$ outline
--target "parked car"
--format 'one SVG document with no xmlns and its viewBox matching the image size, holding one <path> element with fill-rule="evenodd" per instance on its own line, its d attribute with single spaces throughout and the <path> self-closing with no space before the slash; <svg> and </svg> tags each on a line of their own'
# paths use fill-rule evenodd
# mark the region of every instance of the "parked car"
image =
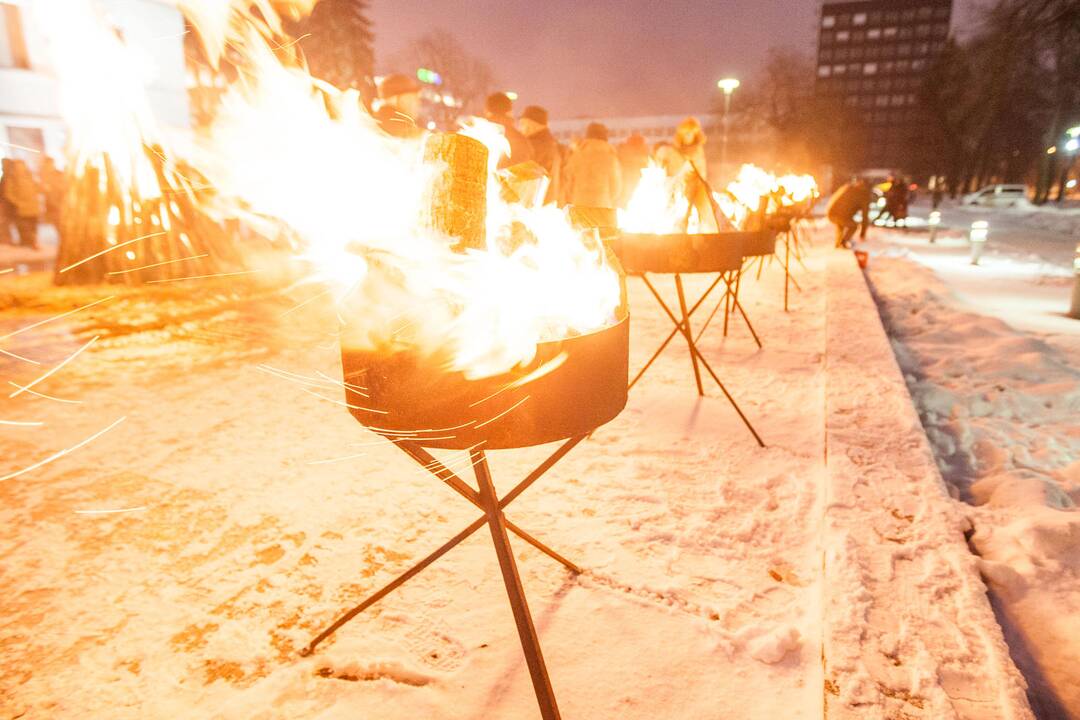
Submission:
<svg viewBox="0 0 1080 720">
<path fill-rule="evenodd" d="M 996 184 L 987 186 L 975 192 L 963 196 L 961 202 L 965 205 L 975 205 L 997 207 L 1013 207 L 1027 202 L 1027 186 L 1020 184 Z"/>
</svg>

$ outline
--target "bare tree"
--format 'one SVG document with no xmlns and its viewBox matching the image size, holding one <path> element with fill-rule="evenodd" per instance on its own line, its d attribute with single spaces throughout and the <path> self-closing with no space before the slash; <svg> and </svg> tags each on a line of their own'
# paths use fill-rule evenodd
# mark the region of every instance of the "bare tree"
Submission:
<svg viewBox="0 0 1080 720">
<path fill-rule="evenodd" d="M 461 102 L 461 112 L 479 114 L 482 110 L 483 101 L 495 86 L 494 74 L 489 64 L 484 60 L 468 51 L 452 34 L 443 30 L 436 30 L 420 37 L 411 44 L 400 59 L 402 64 L 415 68 L 423 67 L 437 72 L 442 80 L 441 91 L 452 96 Z"/>
</svg>

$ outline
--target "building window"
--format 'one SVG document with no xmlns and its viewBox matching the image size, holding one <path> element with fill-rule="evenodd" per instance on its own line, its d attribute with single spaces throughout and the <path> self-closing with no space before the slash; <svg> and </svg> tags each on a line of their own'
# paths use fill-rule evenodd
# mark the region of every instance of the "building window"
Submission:
<svg viewBox="0 0 1080 720">
<path fill-rule="evenodd" d="M 827 65 L 818 67 L 818 77 L 827 78 L 831 76 L 831 67 Z"/>
<path fill-rule="evenodd" d="M 830 50 L 822 50 L 820 53 L 819 60 L 823 62 L 831 62 L 833 58 L 833 52 Z"/>
<path fill-rule="evenodd" d="M 897 54 L 902 57 L 911 56 L 913 48 L 911 43 L 900 43 L 897 48 Z"/>
<path fill-rule="evenodd" d="M 836 17 L 832 15 L 827 15 L 822 17 L 822 28 L 831 28 L 835 27 L 836 23 Z"/>
<path fill-rule="evenodd" d="M 846 65 L 834 65 L 832 68 L 832 74 L 837 76 L 846 74 L 846 69 L 847 69 Z"/>
<path fill-rule="evenodd" d="M 864 56 L 864 52 L 862 46 L 857 46 L 852 48 L 850 54 L 850 59 L 855 60 L 861 60 Z"/>
<path fill-rule="evenodd" d="M 880 48 L 872 45 L 865 48 L 865 58 L 869 60 L 877 59 L 880 55 Z"/>
<path fill-rule="evenodd" d="M 821 32 L 821 44 L 830 44 L 834 41 L 835 37 L 834 31 L 829 30 Z"/>
<path fill-rule="evenodd" d="M 839 61 L 846 61 L 849 57 L 849 50 L 846 48 L 840 48 L 835 51 L 835 59 Z"/>
<path fill-rule="evenodd" d="M 865 31 L 860 30 L 852 31 L 851 39 L 853 43 L 862 43 L 865 39 Z"/>
<path fill-rule="evenodd" d="M 933 32 L 934 36 L 939 37 L 944 37 L 948 35 L 949 26 L 948 23 L 938 23 L 933 28 Z"/>
<path fill-rule="evenodd" d="M 895 23 L 899 21 L 900 17 L 898 11 L 889 11 L 885 13 L 884 18 L 886 23 Z"/>
<path fill-rule="evenodd" d="M 8 68 L 29 69 L 30 66 L 20 8 L 12 3 L 0 2 L 0 68 Z"/>
<path fill-rule="evenodd" d="M 889 103 L 889 95 L 882 94 L 875 97 L 875 105 L 879 107 L 887 107 Z"/>
<path fill-rule="evenodd" d="M 842 14 L 837 16 L 836 22 L 838 27 L 846 27 L 850 26 L 851 22 L 851 14 Z"/>
<path fill-rule="evenodd" d="M 867 13 L 856 13 L 853 17 L 852 23 L 856 26 L 861 26 L 867 23 Z"/>
<path fill-rule="evenodd" d="M 892 95 L 890 99 L 891 100 L 890 104 L 894 107 L 900 107 L 904 105 L 906 101 L 906 96 L 901 94 L 902 95 Z"/>
<path fill-rule="evenodd" d="M 850 39 L 850 35 L 849 31 L 845 30 L 841 30 L 836 32 L 835 38 L 837 42 L 846 42 Z"/>
<path fill-rule="evenodd" d="M 950 8 L 946 6 L 935 8 L 934 17 L 938 19 L 945 19 L 949 18 L 950 14 Z"/>
<path fill-rule="evenodd" d="M 918 9 L 917 14 L 919 19 L 922 20 L 929 19 L 933 14 L 933 8 L 929 6 L 923 6 Z"/>
<path fill-rule="evenodd" d="M 895 69 L 895 63 L 890 61 L 891 62 L 886 62 L 882 65 L 881 69 L 883 73 L 887 74 L 891 74 Z"/>
<path fill-rule="evenodd" d="M 865 63 L 863 69 L 864 75 L 877 75 L 878 67 L 877 63 Z"/>
<path fill-rule="evenodd" d="M 861 73 L 862 67 L 862 63 L 849 63 L 847 67 L 848 67 L 848 74 L 857 74 Z"/>
<path fill-rule="evenodd" d="M 883 29 L 883 37 L 887 39 L 895 38 L 897 34 L 898 28 L 894 26 L 890 26 Z"/>
<path fill-rule="evenodd" d="M 881 37 L 881 28 L 873 28 L 867 31 L 867 40 L 879 40 Z"/>
<path fill-rule="evenodd" d="M 915 47 L 915 55 L 920 56 L 927 56 L 930 52 L 930 44 L 926 42 L 917 43 Z"/>
<path fill-rule="evenodd" d="M 909 26 L 900 26 L 898 33 L 898 37 L 902 39 L 909 39 L 913 37 L 914 33 L 913 28 Z"/>
<path fill-rule="evenodd" d="M 916 13 L 914 9 L 908 9 L 904 10 L 901 16 L 903 22 L 908 23 L 913 22 L 916 17 Z"/>
<path fill-rule="evenodd" d="M 931 26 L 927 24 L 921 24 L 916 27 L 916 31 L 915 33 L 916 37 L 923 38 L 929 37 L 931 32 Z"/>
<path fill-rule="evenodd" d="M 906 73 L 910 71 L 911 67 L 910 61 L 906 60 L 902 60 L 896 62 L 896 72 L 901 73 Z"/>
</svg>

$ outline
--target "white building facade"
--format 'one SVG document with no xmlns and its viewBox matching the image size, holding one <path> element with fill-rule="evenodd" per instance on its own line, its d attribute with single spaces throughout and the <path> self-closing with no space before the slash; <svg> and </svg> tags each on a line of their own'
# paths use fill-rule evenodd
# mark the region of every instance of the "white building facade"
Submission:
<svg viewBox="0 0 1080 720">
<path fill-rule="evenodd" d="M 59 85 L 50 65 L 47 27 L 42 26 L 44 2 L 63 3 L 70 0 L 0 0 L 0 156 L 22 158 L 35 165 L 43 153 L 58 159 L 62 158 L 66 134 L 59 107 Z M 104 14 L 107 20 L 148 64 L 148 94 L 154 114 L 163 125 L 176 128 L 189 127 L 189 117 L 183 47 L 184 22 L 181 14 L 169 0 L 93 0 Z"/>
</svg>

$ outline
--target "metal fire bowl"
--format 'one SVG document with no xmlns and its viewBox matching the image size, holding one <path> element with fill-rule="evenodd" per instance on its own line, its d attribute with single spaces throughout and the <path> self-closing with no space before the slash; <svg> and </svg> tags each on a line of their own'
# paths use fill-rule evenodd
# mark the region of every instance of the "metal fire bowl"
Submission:
<svg viewBox="0 0 1080 720">
<path fill-rule="evenodd" d="M 461 372 L 449 372 L 438 358 L 407 352 L 387 354 L 341 349 L 347 401 L 351 414 L 362 424 L 391 439 L 407 440 L 428 448 L 469 449 L 479 445 L 486 449 L 527 447 L 584 435 L 616 417 L 627 403 L 629 318 L 626 314 L 617 323 L 589 334 L 538 345 L 536 358 L 528 365 L 497 376 L 469 381 Z"/>
<path fill-rule="evenodd" d="M 657 273 L 718 273 L 739 270 L 748 247 L 753 243 L 761 243 L 762 232 L 724 232 L 707 234 L 643 234 L 623 233 L 609 243 L 628 274 Z"/>
</svg>

